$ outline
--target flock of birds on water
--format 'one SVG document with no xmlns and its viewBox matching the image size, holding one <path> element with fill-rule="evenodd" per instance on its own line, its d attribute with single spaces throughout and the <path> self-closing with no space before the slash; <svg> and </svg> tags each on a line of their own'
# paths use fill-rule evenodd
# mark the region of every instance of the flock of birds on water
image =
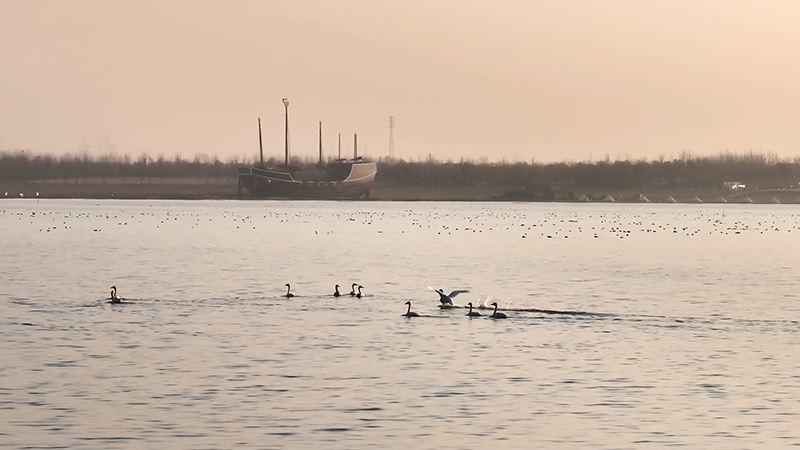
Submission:
<svg viewBox="0 0 800 450">
<path fill-rule="evenodd" d="M 452 308 L 457 308 L 452 299 L 462 293 L 468 293 L 470 290 L 455 290 L 446 295 L 442 288 L 433 290 L 439 295 L 440 304 L 439 307 L 443 309 Z M 116 304 L 122 303 L 124 299 L 118 295 L 116 286 L 111 286 L 110 296 L 107 303 Z M 353 282 L 349 295 L 358 298 L 362 298 L 366 296 L 362 292 L 363 286 Z M 492 314 L 487 317 L 494 319 L 506 319 L 507 315 L 498 311 L 498 306 L 496 302 L 488 304 L 494 308 Z M 467 304 L 469 311 L 466 316 L 471 318 L 483 316 L 480 312 L 474 310 L 473 303 L 469 301 Z M 411 311 L 411 301 L 404 302 L 408 307 L 406 313 L 401 315 L 408 318 L 415 317 L 419 317 L 418 313 Z M 282 297 L 291 298 L 295 297 L 291 292 L 291 284 L 285 284 L 287 291 Z M 336 283 L 333 297 L 339 297 L 343 295 L 338 288 L 342 287 Z"/>
<path fill-rule="evenodd" d="M 460 234 L 483 235 L 499 233 L 501 238 L 515 237 L 528 238 L 538 235 L 545 239 L 587 238 L 593 240 L 605 237 L 624 239 L 642 235 L 691 236 L 710 234 L 738 235 L 742 234 L 795 233 L 800 230 L 800 213 L 777 214 L 770 210 L 741 210 L 730 208 L 719 210 L 696 210 L 659 208 L 655 211 L 626 206 L 620 211 L 585 211 L 571 210 L 547 211 L 509 204 L 475 207 L 423 207 L 419 209 L 334 211 L 310 209 L 288 210 L 282 206 L 269 207 L 257 213 L 249 210 L 246 214 L 232 207 L 217 207 L 186 211 L 171 204 L 155 204 L 137 208 L 94 211 L 84 205 L 73 211 L 73 206 L 41 210 L 28 207 L 0 209 L 0 235 L 19 230 L 36 230 L 43 232 L 72 232 L 73 226 L 78 230 L 104 232 L 109 225 L 122 228 L 130 226 L 160 228 L 174 227 L 197 229 L 213 224 L 213 232 L 239 230 L 290 227 L 293 235 L 311 234 L 330 235 L 351 231 L 352 226 L 374 227 L 377 233 L 453 235 Z M 505 318 L 495 304 L 454 306 L 451 299 L 463 291 L 453 291 L 448 295 L 438 288 L 442 308 L 469 308 L 468 317 L 477 317 L 479 309 L 495 306 L 491 318 Z M 364 286 L 353 283 L 349 295 L 362 299 Z M 108 303 L 123 303 L 113 285 Z M 418 317 L 409 300 L 404 317 Z M 337 284 L 332 295 L 336 297 L 345 295 Z M 285 297 L 292 298 L 291 286 L 287 283 Z M 506 311 L 527 311 L 514 308 Z"/>
<path fill-rule="evenodd" d="M 179 213 L 166 208 L 147 208 L 153 211 L 126 212 L 122 210 L 97 214 L 68 211 L 34 211 L 31 207 L 24 211 L 0 210 L 0 216 L 11 216 L 21 221 L 27 219 L 32 226 L 35 220 L 49 219 L 51 223 L 38 231 L 51 232 L 72 229 L 72 225 L 87 219 L 106 219 L 109 225 L 124 227 L 137 224 L 153 224 L 157 229 L 173 225 L 180 221 L 194 229 L 219 220 L 232 222 L 236 229 L 249 228 L 255 230 L 268 223 L 306 223 L 320 219 L 319 223 L 357 223 L 378 228 L 376 232 L 382 234 L 389 230 L 382 227 L 384 219 L 410 219 L 410 228 L 399 230 L 400 235 L 422 229 L 430 229 L 440 235 L 505 231 L 520 232 L 520 238 L 529 238 L 538 235 L 547 239 L 585 236 L 595 239 L 608 235 L 618 238 L 627 238 L 639 232 L 647 234 L 664 232 L 692 236 L 700 234 L 740 234 L 746 232 L 773 232 L 798 230 L 797 215 L 792 213 L 795 224 L 778 221 L 776 214 L 760 215 L 744 211 L 757 220 L 747 222 L 726 220 L 726 212 L 714 211 L 700 211 L 689 226 L 670 224 L 670 218 L 660 211 L 635 213 L 625 220 L 626 214 L 610 212 L 591 212 L 583 218 L 583 212 L 575 211 L 567 213 L 546 212 L 537 219 L 520 210 L 498 211 L 489 207 L 468 212 L 446 212 L 434 210 L 422 214 L 411 210 L 388 214 L 378 211 L 333 212 L 329 216 L 313 211 L 304 212 L 268 211 L 262 216 L 239 214 L 230 208 L 224 208 L 220 217 L 210 213 Z M 682 222 L 694 214 L 684 211 L 673 211 L 672 219 Z M 314 234 L 334 234 L 336 226 L 329 229 L 317 229 L 307 230 Z M 103 228 L 94 223 L 91 231 L 102 232 Z M 583 223 L 593 222 L 594 226 Z"/>
<path fill-rule="evenodd" d="M 444 293 L 443 289 L 437 289 L 433 290 L 440 296 L 440 308 L 455 308 L 452 298 L 461 293 L 466 293 L 470 291 L 466 290 L 455 290 L 448 294 Z M 489 305 L 494 307 L 493 313 L 487 317 L 495 319 L 503 319 L 507 318 L 506 314 L 497 311 L 498 307 L 497 302 L 493 302 Z M 418 313 L 411 311 L 411 301 L 406 301 L 405 303 L 408 307 L 407 312 L 401 315 L 408 318 L 415 317 L 419 317 Z M 471 318 L 483 316 L 478 311 L 474 311 L 472 302 L 468 302 L 469 311 L 466 315 Z"/>
</svg>

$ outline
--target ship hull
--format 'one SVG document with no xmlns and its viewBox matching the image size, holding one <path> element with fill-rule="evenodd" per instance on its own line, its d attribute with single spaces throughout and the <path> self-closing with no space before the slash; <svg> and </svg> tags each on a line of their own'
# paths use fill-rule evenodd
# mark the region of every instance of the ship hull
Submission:
<svg viewBox="0 0 800 450">
<path fill-rule="evenodd" d="M 331 165 L 323 174 L 317 173 L 312 176 L 305 177 L 299 176 L 297 180 L 294 175 L 288 172 L 274 169 L 263 169 L 255 167 L 242 167 L 238 168 L 239 190 L 244 187 L 252 197 L 265 198 L 322 200 L 333 199 L 356 199 L 364 196 L 368 197 L 369 189 L 374 183 L 377 170 L 376 163 L 359 162 L 357 163 L 339 163 Z"/>
</svg>

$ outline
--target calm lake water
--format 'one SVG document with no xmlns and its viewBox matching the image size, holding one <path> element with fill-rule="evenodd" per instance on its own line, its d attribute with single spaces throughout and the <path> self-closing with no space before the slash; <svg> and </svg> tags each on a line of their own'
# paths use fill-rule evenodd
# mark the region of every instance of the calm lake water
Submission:
<svg viewBox="0 0 800 450">
<path fill-rule="evenodd" d="M 774 449 L 800 446 L 800 298 L 797 283 L 800 266 L 800 209 L 794 205 L 690 205 L 344 202 L 13 200 L 0 202 L 0 448 L 200 449 L 204 448 L 347 449 L 398 448 L 639 449 L 677 446 L 702 449 Z M 454 299 L 457 304 L 497 302 L 509 319 L 467 318 L 465 309 L 439 310 L 438 295 L 428 288 L 470 289 Z M 113 284 L 127 301 L 117 305 L 105 303 Z M 352 282 L 364 286 L 361 300 L 348 295 Z M 422 317 L 404 318 L 407 300 Z M 336 283 L 346 296 L 331 297 Z M 288 282 L 296 297 L 284 298 Z"/>
</svg>

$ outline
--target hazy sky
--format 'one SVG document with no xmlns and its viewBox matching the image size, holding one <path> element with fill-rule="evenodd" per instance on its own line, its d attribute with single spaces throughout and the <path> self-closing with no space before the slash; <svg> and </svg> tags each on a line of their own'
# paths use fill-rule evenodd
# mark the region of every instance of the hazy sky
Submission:
<svg viewBox="0 0 800 450">
<path fill-rule="evenodd" d="M 318 151 L 318 121 L 323 120 L 325 154 L 337 153 L 337 134 L 342 133 L 343 153 L 352 154 L 353 133 L 358 133 L 361 150 L 366 142 L 368 157 L 386 156 L 389 144 L 388 115 L 395 115 L 395 148 L 397 157 L 453 159 L 568 161 L 679 156 L 684 150 L 700 156 L 753 150 L 785 156 L 800 156 L 800 1 L 699 1 L 372 0 L 90 1 L 0 0 L 0 150 L 24 149 L 56 155 L 81 152 L 88 145 L 93 153 L 176 155 L 255 156 L 258 151 L 257 117 L 261 115 L 266 155 L 283 156 L 283 97 L 289 97 L 292 154 L 314 156 Z"/>
</svg>

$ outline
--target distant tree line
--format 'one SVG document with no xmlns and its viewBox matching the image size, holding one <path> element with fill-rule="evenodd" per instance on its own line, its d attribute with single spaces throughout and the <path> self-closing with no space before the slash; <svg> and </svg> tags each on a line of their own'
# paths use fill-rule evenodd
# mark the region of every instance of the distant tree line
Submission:
<svg viewBox="0 0 800 450">
<path fill-rule="evenodd" d="M 186 159 L 180 156 L 170 158 L 160 155 L 154 159 L 146 154 L 135 157 L 128 155 L 108 155 L 94 156 L 87 153 L 76 155 L 68 154 L 58 157 L 51 155 L 35 155 L 22 151 L 2 151 L 0 155 L 0 181 L 32 181 L 37 180 L 72 179 L 77 180 L 93 178 L 144 178 L 185 177 L 208 178 L 234 178 L 237 166 L 253 164 L 254 162 L 232 158 L 224 162 L 215 157 L 202 154 L 196 156 L 192 159 Z"/>
<path fill-rule="evenodd" d="M 392 185 L 451 186 L 491 185 L 525 187 L 535 186 L 626 189 L 691 187 L 696 188 L 719 188 L 725 181 L 734 181 L 764 187 L 782 187 L 788 184 L 800 182 L 800 157 L 789 160 L 756 153 L 738 154 L 724 153 L 714 157 L 693 157 L 685 153 L 680 159 L 651 161 L 641 160 L 627 160 L 589 162 L 531 163 L 526 162 L 476 163 L 472 161 L 442 162 L 434 160 L 411 162 L 400 160 L 380 160 L 377 182 Z"/>
<path fill-rule="evenodd" d="M 652 161 L 627 159 L 612 161 L 541 163 L 530 162 L 440 161 L 431 157 L 422 161 L 408 161 L 401 159 L 382 158 L 377 161 L 379 167 L 376 182 L 387 185 L 439 186 L 457 186 L 493 185 L 512 187 L 545 186 L 555 188 L 619 188 L 624 189 L 693 187 L 698 188 L 718 188 L 726 181 L 734 181 L 766 188 L 782 187 L 800 182 L 800 157 L 781 159 L 776 156 L 753 152 L 736 154 L 726 152 L 712 157 L 694 157 L 685 152 L 680 158 L 668 160 L 661 158 Z M 231 181 L 235 179 L 237 167 L 261 164 L 256 158 L 233 157 L 225 161 L 203 154 L 188 159 L 178 156 L 170 158 L 160 155 L 154 159 L 146 154 L 135 157 L 111 154 L 96 156 L 88 154 L 55 156 L 49 155 L 36 155 L 26 151 L 1 151 L 0 156 L 0 181 L 71 180 L 102 178 L 142 179 L 146 178 L 189 177 Z M 292 169 L 307 169 L 317 164 L 314 158 L 293 158 L 291 164 Z M 276 167 L 283 165 L 283 160 L 272 157 L 265 161 L 266 166 Z"/>
</svg>

